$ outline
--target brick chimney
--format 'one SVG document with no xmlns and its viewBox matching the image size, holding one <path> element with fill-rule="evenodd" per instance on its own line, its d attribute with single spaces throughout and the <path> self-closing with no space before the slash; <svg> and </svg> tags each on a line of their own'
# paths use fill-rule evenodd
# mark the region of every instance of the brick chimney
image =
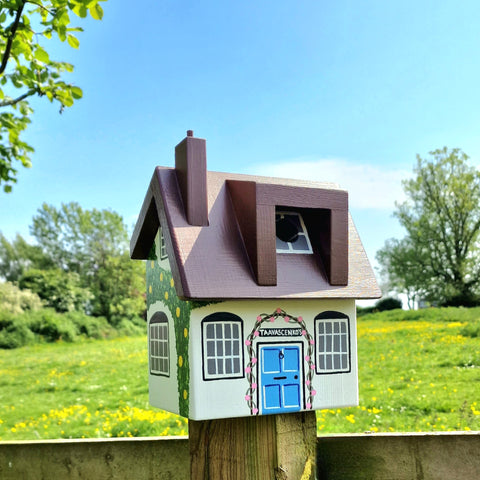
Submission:
<svg viewBox="0 0 480 480">
<path fill-rule="evenodd" d="M 187 136 L 175 148 L 175 167 L 177 179 L 180 189 L 186 217 L 189 224 L 195 226 L 208 226 L 208 212 L 206 162 L 206 143 L 205 139 L 195 138 L 192 130 L 187 130 Z"/>
</svg>

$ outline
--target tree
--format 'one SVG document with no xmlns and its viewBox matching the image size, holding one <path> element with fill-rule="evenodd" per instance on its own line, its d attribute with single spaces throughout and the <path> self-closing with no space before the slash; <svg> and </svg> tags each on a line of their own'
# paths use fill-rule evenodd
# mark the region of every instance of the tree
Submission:
<svg viewBox="0 0 480 480">
<path fill-rule="evenodd" d="M 88 311 L 89 303 L 92 298 L 91 292 L 87 289 L 81 286 L 80 278 L 78 274 L 71 272 L 67 272 L 54 268 L 56 269 L 43 270 L 31 269 L 25 272 L 21 277 L 19 281 L 19 286 L 21 289 L 28 290 L 35 293 L 43 300 L 45 305 L 54 308 L 57 312 L 61 312 L 79 311 L 84 312 Z"/>
<path fill-rule="evenodd" d="M 58 268 L 78 273 L 82 277 L 93 276 L 105 263 L 108 256 L 116 256 L 128 251 L 129 244 L 127 230 L 122 218 L 118 213 L 108 210 L 84 210 L 77 202 L 70 202 L 58 208 L 44 203 L 32 220 L 31 233 L 44 252 Z"/>
<path fill-rule="evenodd" d="M 93 307 L 93 313 L 105 316 L 111 324 L 116 325 L 123 319 L 132 319 L 136 317 L 144 316 L 145 304 L 145 271 L 143 262 L 135 262 L 131 260 L 129 254 L 125 252 L 121 255 L 108 257 L 104 265 L 98 272 L 93 292 L 95 300 Z"/>
<path fill-rule="evenodd" d="M 48 269 L 53 267 L 53 263 L 43 252 L 39 246 L 30 245 L 21 235 L 17 234 L 14 240 L 10 243 L 0 232 L 0 277 L 7 281 L 17 283 L 25 271 L 32 268 L 39 269 Z"/>
<path fill-rule="evenodd" d="M 79 48 L 79 41 L 76 34 L 83 30 L 70 24 L 70 13 L 85 19 L 89 13 L 92 18 L 99 20 L 103 17 L 103 11 L 98 0 L 1 0 L 0 5 L 0 174 L 0 181 L 5 192 L 10 192 L 17 176 L 16 161 L 29 168 L 34 148 L 21 139 L 21 135 L 28 126 L 33 110 L 29 102 L 32 97 L 45 97 L 51 102 L 57 102 L 61 113 L 64 108 L 72 106 L 74 101 L 82 97 L 82 89 L 67 82 L 63 79 L 64 74 L 73 71 L 74 67 L 70 63 L 52 60 L 45 47 L 46 40 L 54 38 L 67 43 L 74 48 Z"/>
<path fill-rule="evenodd" d="M 444 148 L 430 152 L 430 159 L 422 159 L 418 154 L 414 178 L 404 181 L 403 186 L 408 198 L 406 202 L 397 205 L 396 216 L 408 234 L 402 241 L 390 240 L 377 255 L 378 260 L 389 276 L 392 284 L 399 290 L 415 292 L 440 305 L 461 305 L 470 306 L 480 303 L 480 246 L 479 242 L 480 226 L 480 173 L 473 167 L 468 165 L 468 156 L 459 149 L 450 149 Z"/>
<path fill-rule="evenodd" d="M 38 295 L 28 290 L 22 290 L 11 282 L 0 283 L 0 307 L 3 312 L 9 312 L 13 314 L 20 314 L 26 311 L 31 311 L 40 309 L 43 305 L 41 300 Z M 5 326 L 0 323 L 0 330 Z"/>
<path fill-rule="evenodd" d="M 129 261 L 128 251 L 129 247 L 127 230 L 121 215 L 109 210 L 84 210 L 78 203 L 62 204 L 59 209 L 44 203 L 33 218 L 31 233 L 39 246 L 55 267 L 66 272 L 79 274 L 81 287 L 89 289 L 93 296 L 91 300 L 91 313 L 96 316 L 105 316 L 109 322 L 114 323 L 121 317 L 142 316 L 144 307 L 144 282 L 142 265 Z"/>
<path fill-rule="evenodd" d="M 381 289 L 387 293 L 390 292 L 402 293 L 406 295 L 408 308 L 413 309 L 416 302 L 427 296 L 424 287 L 428 282 L 428 278 L 424 269 L 418 269 L 419 262 L 418 255 L 408 238 L 404 238 L 400 240 L 394 239 L 390 239 L 386 241 L 384 248 L 378 251 L 376 256 L 381 268 L 380 273 L 383 280 Z M 425 263 L 424 259 L 421 264 Z"/>
</svg>

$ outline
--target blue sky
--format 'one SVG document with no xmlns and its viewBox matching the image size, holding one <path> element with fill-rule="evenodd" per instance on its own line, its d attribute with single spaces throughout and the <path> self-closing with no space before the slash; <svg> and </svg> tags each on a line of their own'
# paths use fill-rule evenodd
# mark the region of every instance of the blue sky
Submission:
<svg viewBox="0 0 480 480">
<path fill-rule="evenodd" d="M 336 1 L 311 0 L 217 1 L 143 0 L 133 3 L 111 0 L 103 4 L 105 14 L 103 22 L 85 21 L 79 51 L 55 45 L 51 57 L 72 62 L 76 68 L 68 80 L 84 88 L 84 98 L 61 115 L 48 101 L 34 101 L 35 116 L 25 137 L 36 149 L 31 170 L 19 168 L 18 183 L 11 194 L 0 193 L 0 230 L 10 239 L 17 232 L 27 237 L 32 217 L 43 202 L 58 206 L 63 202 L 77 201 L 85 208 L 114 209 L 132 226 L 139 209 L 155 165 L 173 166 L 175 145 L 184 138 L 187 128 L 206 140 L 209 170 L 275 175 L 335 182 L 350 191 L 350 208 L 371 262 L 387 238 L 402 236 L 402 231 L 393 217 L 394 202 L 402 199 L 401 179 L 411 174 L 417 152 L 421 157 L 442 146 L 463 148 L 476 166 L 480 163 L 480 68 L 479 1 Z"/>
</svg>

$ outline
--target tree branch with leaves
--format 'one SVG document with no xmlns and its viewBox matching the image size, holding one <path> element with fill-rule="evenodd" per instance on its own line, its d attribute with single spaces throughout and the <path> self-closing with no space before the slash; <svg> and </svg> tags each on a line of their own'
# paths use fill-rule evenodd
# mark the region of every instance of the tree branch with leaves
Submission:
<svg viewBox="0 0 480 480">
<path fill-rule="evenodd" d="M 397 206 L 396 216 L 408 234 L 401 240 L 389 240 L 377 254 L 377 258 L 382 267 L 382 273 L 388 276 L 391 284 L 396 291 L 423 298 L 439 305 L 459 305 L 470 306 L 480 304 L 480 173 L 475 167 L 468 165 L 468 156 L 459 149 L 449 149 L 445 148 L 430 152 L 430 158 L 424 160 L 418 155 L 414 178 L 402 182 L 407 196 L 407 201 Z"/>
<path fill-rule="evenodd" d="M 30 123 L 33 110 L 29 101 L 33 97 L 43 97 L 58 105 L 60 113 L 67 107 L 72 106 L 83 94 L 81 88 L 65 81 L 64 75 L 73 72 L 74 66 L 68 62 L 52 60 L 46 46 L 49 40 L 59 40 L 67 43 L 73 48 L 80 48 L 77 33 L 84 31 L 81 27 L 72 26 L 70 18 L 71 13 L 80 18 L 85 18 L 89 15 L 96 20 L 102 20 L 103 10 L 99 2 L 103 0 L 3 0 L 0 5 L 0 184 L 5 192 L 10 192 L 17 179 L 17 166 L 19 162 L 25 167 L 31 167 L 31 156 L 35 149 L 21 138 Z M 40 31 L 35 31 L 33 26 Z"/>
</svg>

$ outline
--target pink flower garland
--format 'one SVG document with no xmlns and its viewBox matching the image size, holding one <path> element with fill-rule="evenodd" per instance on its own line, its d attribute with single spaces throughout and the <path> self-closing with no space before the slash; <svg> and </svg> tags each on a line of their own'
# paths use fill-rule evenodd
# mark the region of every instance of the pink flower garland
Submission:
<svg viewBox="0 0 480 480">
<path fill-rule="evenodd" d="M 273 314 L 263 314 L 257 316 L 257 321 L 252 331 L 245 341 L 246 346 L 249 354 L 249 362 L 245 370 L 249 387 L 245 395 L 245 399 L 253 416 L 259 413 L 258 407 L 255 402 L 256 395 L 258 386 L 256 382 L 254 371 L 254 367 L 258 362 L 252 343 L 260 334 L 259 329 L 264 322 L 268 322 L 272 323 L 279 318 L 283 318 L 286 323 L 295 324 L 299 324 L 302 328 L 301 335 L 305 337 L 307 341 L 307 353 L 304 358 L 307 365 L 305 384 L 307 387 L 307 396 L 305 405 L 306 409 L 312 409 L 313 398 L 316 394 L 316 391 L 312 389 L 312 383 L 315 366 L 313 362 L 313 349 L 314 341 L 307 328 L 302 317 L 293 317 L 287 314 L 284 310 L 277 308 Z"/>
</svg>

